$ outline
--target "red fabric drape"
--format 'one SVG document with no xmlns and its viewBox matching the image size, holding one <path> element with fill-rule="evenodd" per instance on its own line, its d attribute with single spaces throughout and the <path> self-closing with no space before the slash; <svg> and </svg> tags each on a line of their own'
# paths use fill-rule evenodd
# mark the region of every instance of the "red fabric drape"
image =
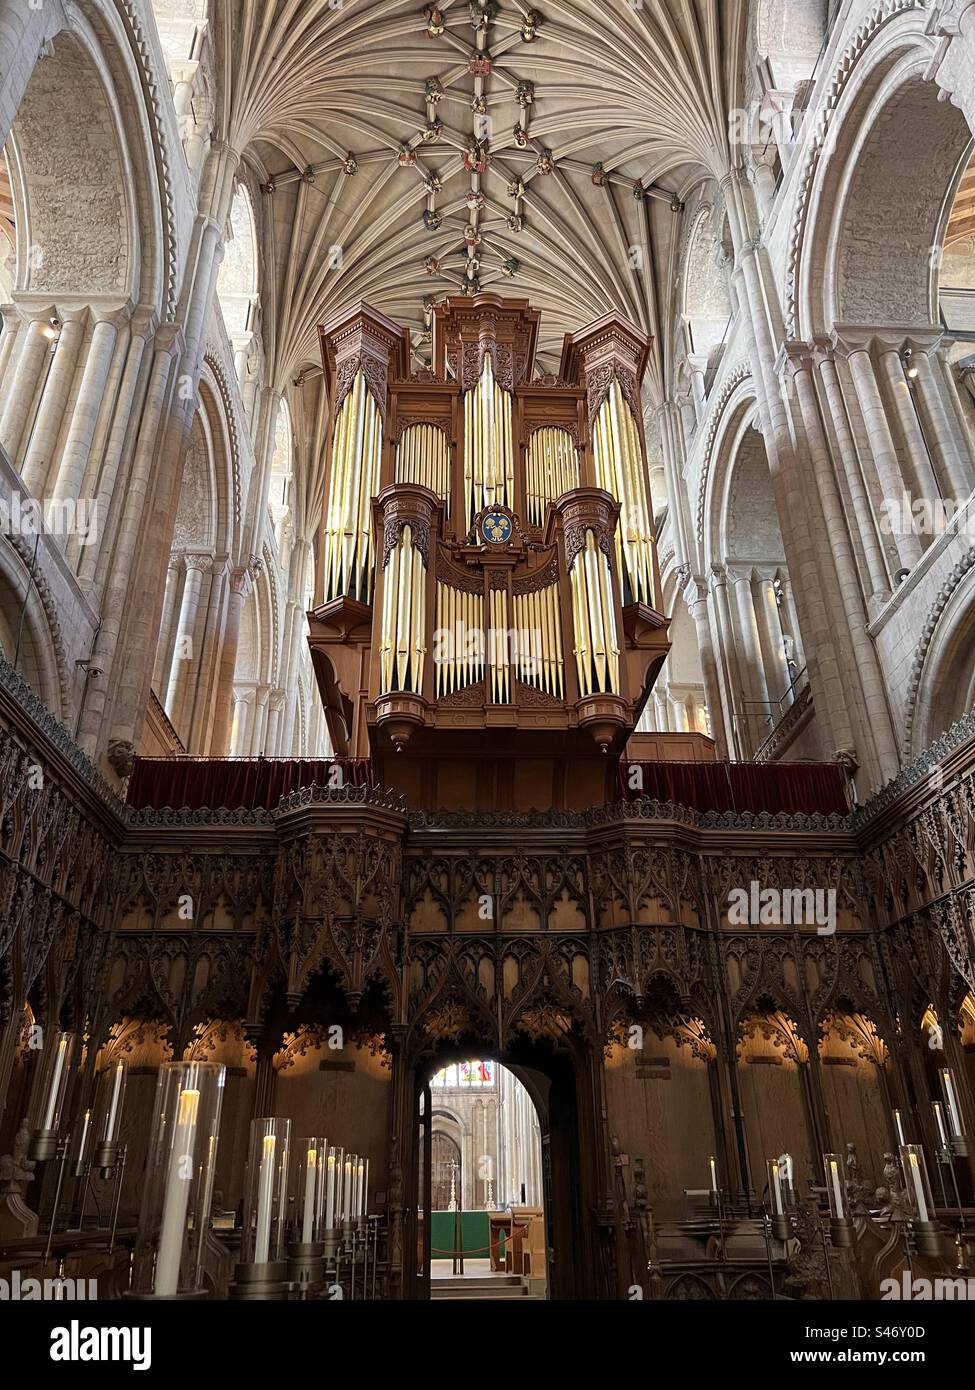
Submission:
<svg viewBox="0 0 975 1390">
<path fill-rule="evenodd" d="M 270 759 L 136 758 L 128 789 L 128 803 L 137 808 L 209 809 L 224 808 L 274 809 L 281 797 L 305 786 L 333 784 L 335 766 L 340 766 L 344 785 L 362 785 L 371 782 L 371 767 L 369 759 Z"/>
<path fill-rule="evenodd" d="M 661 801 L 669 801 L 701 811 L 724 813 L 847 814 L 849 810 L 843 769 L 836 763 L 823 763 L 637 762 L 625 760 L 621 764 L 621 782 L 626 798 L 633 799 L 642 796 Z"/>
</svg>

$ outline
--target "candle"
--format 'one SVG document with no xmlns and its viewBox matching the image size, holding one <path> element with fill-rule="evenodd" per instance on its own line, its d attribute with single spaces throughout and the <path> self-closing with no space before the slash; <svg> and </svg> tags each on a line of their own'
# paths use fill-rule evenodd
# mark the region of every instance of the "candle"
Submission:
<svg viewBox="0 0 975 1390">
<path fill-rule="evenodd" d="M 49 1131 L 55 1128 L 55 1119 L 62 1077 L 67 1057 L 68 1040 L 67 1036 L 61 1036 L 58 1041 L 46 1106 L 42 1130 Z"/>
<path fill-rule="evenodd" d="M 952 1138 L 957 1139 L 963 1138 L 965 1134 L 960 1108 L 958 1103 L 952 1071 L 948 1067 L 941 1070 L 941 1078 L 947 1106 Z"/>
<path fill-rule="evenodd" d="M 269 1252 L 275 1165 L 275 1135 L 264 1135 L 263 1148 L 258 1179 L 258 1199 L 254 1259 L 255 1263 L 261 1264 L 268 1262 Z"/>
<path fill-rule="evenodd" d="M 200 1096 L 200 1090 L 184 1089 L 180 1093 L 172 1148 L 170 1152 L 165 1197 L 161 1222 L 154 1291 L 157 1296 L 173 1296 L 178 1292 L 179 1274 L 191 1180 L 193 1176 L 193 1154 Z"/>
<path fill-rule="evenodd" d="M 912 1151 L 908 1153 L 908 1172 L 914 1192 L 919 1221 L 926 1222 L 930 1219 L 925 1196 L 923 1179 L 920 1170 L 918 1154 Z"/>
<path fill-rule="evenodd" d="M 360 1217 L 365 1215 L 365 1164 L 364 1159 L 360 1158 L 357 1165 L 357 1192 L 356 1215 Z"/>
<path fill-rule="evenodd" d="M 87 1142 L 92 1113 L 90 1109 L 86 1109 L 83 1116 L 82 1129 L 77 1154 L 77 1163 L 80 1165 L 84 1163 L 86 1154 Z"/>
<path fill-rule="evenodd" d="M 313 1239 L 313 1220 L 315 1201 L 315 1191 L 318 1157 L 315 1148 L 307 1149 L 304 1191 L 304 1201 L 302 1231 L 302 1242 L 308 1245 Z"/>
<path fill-rule="evenodd" d="M 907 1143 L 903 1126 L 903 1118 L 901 1109 L 894 1109 L 892 1113 L 897 1141 L 899 1146 Z"/>
<path fill-rule="evenodd" d="M 333 1150 L 328 1153 L 327 1164 L 326 1195 L 326 1228 L 330 1230 L 334 1229 L 335 1223 L 334 1215 L 335 1209 L 335 1196 L 337 1161 L 336 1152 Z"/>
<path fill-rule="evenodd" d="M 774 1215 L 784 1215 L 784 1206 L 780 1173 L 780 1166 L 778 1160 L 770 1160 L 769 1165 L 771 1184 L 771 1191 L 773 1210 Z"/>
<path fill-rule="evenodd" d="M 369 1160 L 367 1159 L 365 1165 L 365 1169 L 363 1187 L 363 1215 L 368 1215 L 368 1194 L 369 1172 Z"/>
<path fill-rule="evenodd" d="M 344 1223 L 351 1219 L 352 1211 L 351 1203 L 352 1187 L 352 1156 L 345 1160 L 341 1213 L 341 1217 Z"/>
<path fill-rule="evenodd" d="M 845 1203 L 838 1160 L 832 1157 L 829 1161 L 830 1179 L 835 1201 L 835 1208 L 834 1215 L 837 1220 L 845 1219 Z"/>
<path fill-rule="evenodd" d="M 949 1141 L 944 1119 L 943 1108 L 940 1102 L 934 1100 L 932 1107 L 938 1132 L 939 1144 L 944 1149 L 949 1149 Z"/>
<path fill-rule="evenodd" d="M 112 1092 L 106 1129 L 102 1141 L 108 1145 L 114 1141 L 118 1116 L 122 1084 L 124 1076 L 124 1064 L 120 1062 L 116 1065 L 112 1088 Z"/>
<path fill-rule="evenodd" d="M 716 1161 L 714 1156 L 710 1156 L 709 1160 L 711 1177 L 711 1190 L 717 1193 L 718 1187 L 716 1165 Z"/>
</svg>

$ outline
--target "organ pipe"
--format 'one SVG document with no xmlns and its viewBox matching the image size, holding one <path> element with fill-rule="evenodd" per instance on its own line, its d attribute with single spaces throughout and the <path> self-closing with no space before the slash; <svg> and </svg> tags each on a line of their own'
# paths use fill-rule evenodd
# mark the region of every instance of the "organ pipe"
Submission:
<svg viewBox="0 0 975 1390">
<path fill-rule="evenodd" d="M 579 463 L 572 436 L 564 429 L 553 427 L 538 428 L 532 435 L 527 454 L 526 475 L 526 490 L 529 522 L 538 527 L 542 526 L 547 505 L 580 486 Z"/>
<path fill-rule="evenodd" d="M 637 425 L 617 381 L 613 378 L 608 394 L 597 414 L 593 429 L 593 445 L 597 485 L 611 494 L 621 506 L 616 536 L 617 555 L 624 595 L 624 603 L 641 602 L 653 607 L 653 530 Z"/>
<path fill-rule="evenodd" d="M 570 572 L 576 659 L 580 693 L 583 697 L 601 693 L 620 693 L 619 668 L 619 649 L 609 563 L 605 554 L 599 549 L 594 531 L 587 528 L 584 546 L 574 558 Z"/>
<path fill-rule="evenodd" d="M 425 651 L 425 568 L 422 554 L 413 544 L 411 526 L 404 525 L 398 541 L 390 552 L 384 575 L 383 605 L 380 648 L 381 694 L 404 690 L 419 695 L 422 691 Z"/>
<path fill-rule="evenodd" d="M 564 694 L 564 675 L 560 615 L 559 587 L 557 583 L 524 595 L 515 595 L 513 601 L 517 650 L 516 672 L 523 682 L 561 699 Z"/>
<path fill-rule="evenodd" d="M 371 499 L 379 492 L 382 437 L 382 423 L 379 409 L 360 370 L 340 408 L 334 429 L 330 483 L 324 529 L 324 585 L 325 601 L 344 595 L 368 604 L 372 601 L 374 559 L 371 512 Z"/>
<path fill-rule="evenodd" d="M 436 618 L 437 633 L 435 691 L 438 698 L 448 695 L 482 679 L 484 675 L 483 612 L 483 596 L 458 589 L 441 581 L 437 581 Z"/>
<path fill-rule="evenodd" d="M 510 685 L 508 628 L 508 595 L 506 590 L 491 589 L 490 594 L 490 614 L 491 693 L 492 703 L 508 703 L 510 698 Z"/>
<path fill-rule="evenodd" d="M 411 425 L 404 429 L 397 449 L 395 479 L 397 483 L 413 483 L 427 487 L 444 502 L 446 517 L 450 516 L 450 473 L 448 444 L 444 432 L 436 425 L 420 423 Z"/>
<path fill-rule="evenodd" d="M 490 354 L 485 354 L 481 375 L 476 387 L 465 395 L 465 521 L 469 530 L 475 517 L 483 508 L 496 505 L 510 505 L 514 497 L 514 462 L 511 427 L 511 397 L 495 382 Z"/>
</svg>

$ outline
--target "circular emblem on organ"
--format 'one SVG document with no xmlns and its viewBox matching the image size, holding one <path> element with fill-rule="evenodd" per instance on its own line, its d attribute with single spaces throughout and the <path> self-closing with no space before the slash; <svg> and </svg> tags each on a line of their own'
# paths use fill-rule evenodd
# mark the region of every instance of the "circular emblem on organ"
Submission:
<svg viewBox="0 0 975 1390">
<path fill-rule="evenodd" d="M 512 530 L 512 520 L 503 512 L 491 512 L 484 517 L 481 524 L 481 530 L 483 538 L 489 544 L 504 544 L 511 538 Z"/>
</svg>

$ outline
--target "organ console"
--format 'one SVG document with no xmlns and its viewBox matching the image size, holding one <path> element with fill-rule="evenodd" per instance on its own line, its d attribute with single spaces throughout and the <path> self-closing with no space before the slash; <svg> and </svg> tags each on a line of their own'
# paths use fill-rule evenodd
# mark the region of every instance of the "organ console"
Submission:
<svg viewBox="0 0 975 1390">
<path fill-rule="evenodd" d="M 315 607 L 309 615 L 312 655 L 336 753 L 373 758 L 379 780 L 435 805 L 478 806 L 583 805 L 602 800 L 669 648 L 667 617 L 663 616 L 640 397 L 651 341 L 624 318 L 610 314 L 565 339 L 558 376 L 534 376 L 539 317 L 527 301 L 485 294 L 449 298 L 434 310 L 433 367 L 410 373 L 409 333 L 364 302 L 319 328 L 331 412 L 323 530 Z"/>
</svg>

